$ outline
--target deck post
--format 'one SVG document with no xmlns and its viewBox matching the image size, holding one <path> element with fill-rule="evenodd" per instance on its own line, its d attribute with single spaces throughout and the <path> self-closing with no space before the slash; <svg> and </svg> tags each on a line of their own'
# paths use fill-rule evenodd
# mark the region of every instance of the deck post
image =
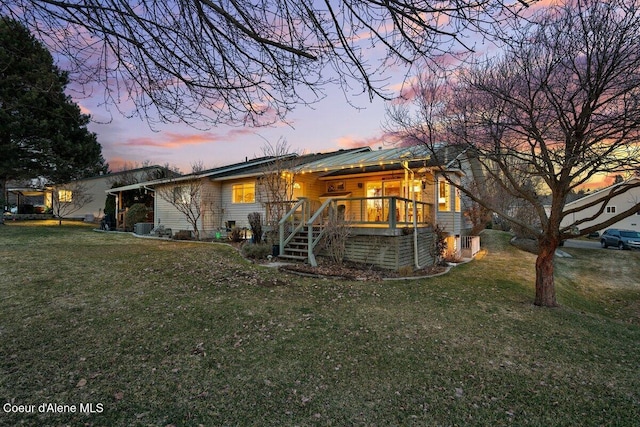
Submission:
<svg viewBox="0 0 640 427">
<path fill-rule="evenodd" d="M 390 198 L 389 209 L 389 228 L 394 229 L 397 227 L 397 219 L 396 215 L 397 211 L 396 204 L 396 197 L 392 197 Z"/>
</svg>

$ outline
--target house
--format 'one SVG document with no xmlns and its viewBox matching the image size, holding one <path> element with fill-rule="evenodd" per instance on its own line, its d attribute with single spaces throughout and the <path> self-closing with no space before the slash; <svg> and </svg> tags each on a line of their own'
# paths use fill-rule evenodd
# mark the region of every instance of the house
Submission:
<svg viewBox="0 0 640 427">
<path fill-rule="evenodd" d="M 628 210 L 636 206 L 640 203 L 640 177 L 634 177 L 634 178 L 588 194 L 581 198 L 568 203 L 564 206 L 564 211 L 570 213 L 562 220 L 561 227 L 569 227 L 575 224 L 580 229 L 584 229 L 598 224 L 613 216 Z M 616 228 L 633 230 L 640 232 L 640 211 L 606 228 Z M 631 184 L 639 185 L 623 193 L 615 196 L 608 201 L 604 200 L 610 193 L 621 186 Z M 602 234 L 603 229 L 598 231 Z"/>
<path fill-rule="evenodd" d="M 159 166 L 149 166 L 145 167 L 95 176 L 58 184 L 42 184 L 35 186 L 8 187 L 8 192 L 13 196 L 12 200 L 17 206 L 15 218 L 35 218 L 34 214 L 53 213 L 69 219 L 92 221 L 103 217 L 109 190 L 115 185 L 121 185 L 125 182 L 138 182 L 147 181 L 153 177 L 164 176 L 174 174 L 166 168 Z M 142 195 L 131 194 L 131 198 L 141 199 Z"/>
<path fill-rule="evenodd" d="M 408 266 L 423 266 L 432 263 L 433 224 L 438 224 L 454 239 L 460 235 L 463 225 L 459 193 L 440 173 L 441 166 L 433 164 L 426 150 L 419 147 L 406 147 L 376 150 L 367 147 L 323 153 L 259 158 L 175 178 L 144 182 L 112 189 L 121 199 L 127 191 L 145 188 L 154 192 L 153 226 L 197 232 L 201 238 L 214 236 L 234 227 L 249 228 L 248 214 L 257 212 L 262 215 L 268 232 L 278 236 L 274 242 L 280 256 L 304 260 L 314 263 L 320 237 L 329 218 L 340 218 L 351 226 L 346 259 L 397 269 Z M 460 170 L 447 169 L 448 176 L 458 180 L 464 175 Z"/>
</svg>

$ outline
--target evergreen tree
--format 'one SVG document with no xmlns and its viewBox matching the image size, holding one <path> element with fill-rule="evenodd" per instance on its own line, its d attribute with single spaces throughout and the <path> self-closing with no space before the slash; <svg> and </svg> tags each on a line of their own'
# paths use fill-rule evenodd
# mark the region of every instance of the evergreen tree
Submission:
<svg viewBox="0 0 640 427">
<path fill-rule="evenodd" d="M 62 182 L 98 174 L 107 170 L 96 135 L 86 128 L 91 116 L 81 113 L 80 108 L 64 92 L 69 80 L 67 74 L 54 65 L 53 58 L 47 49 L 30 34 L 23 25 L 7 17 L 0 17 L 0 181 L 1 195 L 6 197 L 6 184 L 8 180 L 44 177 L 54 182 Z"/>
</svg>

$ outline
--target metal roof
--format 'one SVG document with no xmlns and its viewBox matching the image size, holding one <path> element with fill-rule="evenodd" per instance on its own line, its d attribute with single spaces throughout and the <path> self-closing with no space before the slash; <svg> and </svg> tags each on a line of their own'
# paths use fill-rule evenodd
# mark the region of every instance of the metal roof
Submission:
<svg viewBox="0 0 640 427">
<path fill-rule="evenodd" d="M 411 147 L 401 147 L 386 149 L 373 150 L 350 152 L 340 154 L 302 165 L 297 168 L 297 172 L 301 173 L 322 172 L 331 172 L 353 168 L 361 168 L 369 166 L 382 166 L 386 165 L 399 164 L 405 161 L 424 160 L 430 159 L 429 151 L 424 146 L 413 146 Z"/>
</svg>

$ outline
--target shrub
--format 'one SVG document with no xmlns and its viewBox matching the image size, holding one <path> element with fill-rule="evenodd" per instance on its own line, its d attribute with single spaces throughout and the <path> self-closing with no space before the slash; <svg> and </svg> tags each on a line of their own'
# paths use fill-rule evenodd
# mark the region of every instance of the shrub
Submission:
<svg viewBox="0 0 640 427">
<path fill-rule="evenodd" d="M 233 242 L 241 242 L 243 239 L 243 231 L 242 229 L 238 227 L 233 227 L 229 233 L 229 239 Z"/>
<path fill-rule="evenodd" d="M 134 225 L 140 222 L 145 222 L 148 211 L 148 208 L 144 204 L 140 203 L 136 203 L 131 206 L 127 211 L 125 215 L 126 229 L 128 231 L 133 231 Z"/>
<path fill-rule="evenodd" d="M 173 238 L 176 240 L 193 240 L 192 232 L 189 230 L 180 230 L 174 234 Z"/>
<path fill-rule="evenodd" d="M 253 240 L 254 244 L 260 244 L 262 240 L 262 223 L 261 214 L 258 212 L 254 212 L 249 214 L 248 215 L 248 221 L 252 232 Z"/>
<path fill-rule="evenodd" d="M 431 256 L 434 260 L 435 264 L 440 264 L 447 248 L 447 234 L 444 228 L 437 224 L 433 228 L 434 237 L 434 241 L 430 251 Z"/>
<path fill-rule="evenodd" d="M 337 217 L 337 215 L 333 215 L 327 223 L 326 223 L 322 240 L 321 247 L 327 254 L 331 261 L 337 264 L 342 264 L 346 253 L 346 244 L 348 239 L 351 234 L 351 226 L 349 222 Z"/>
<path fill-rule="evenodd" d="M 258 244 L 245 244 L 241 250 L 244 257 L 254 259 L 267 259 L 270 254 L 271 256 L 272 249 L 271 245 L 264 243 L 260 243 Z"/>
</svg>

